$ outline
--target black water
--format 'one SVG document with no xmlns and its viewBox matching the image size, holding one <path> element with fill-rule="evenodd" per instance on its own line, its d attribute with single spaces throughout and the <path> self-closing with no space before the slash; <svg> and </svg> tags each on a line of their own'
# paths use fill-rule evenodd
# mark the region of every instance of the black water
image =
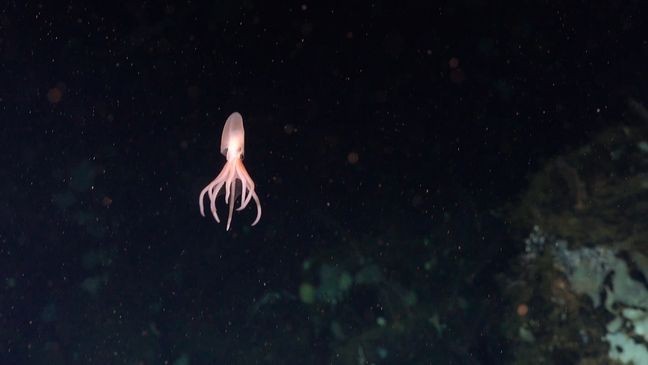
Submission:
<svg viewBox="0 0 648 365">
<path fill-rule="evenodd" d="M 332 256 L 344 268 L 344 258 L 360 252 L 377 260 L 401 244 L 433 237 L 433 247 L 420 254 L 440 256 L 441 269 L 418 294 L 431 309 L 446 297 L 463 296 L 472 312 L 457 317 L 453 339 L 440 341 L 432 331 L 410 342 L 411 363 L 503 364 L 511 357 L 496 324 L 505 310 L 493 277 L 506 272 L 509 260 L 523 247 L 507 235 L 506 219 L 491 213 L 516 198 L 548 157 L 584 142 L 600 129 L 623 120 L 628 97 L 646 97 L 647 38 L 641 31 L 640 2 L 601 5 L 528 2 L 353 2 L 167 2 L 43 3 L 8 1 L 0 13 L 0 193 L 0 364 L 127 364 L 344 363 L 344 355 L 335 355 L 346 342 L 328 333 L 331 326 L 298 297 L 305 259 Z M 198 193 L 220 170 L 225 160 L 219 151 L 221 129 L 228 114 L 241 111 L 247 132 L 245 161 L 264 209 L 260 224 L 252 228 L 253 208 L 235 214 L 231 231 L 198 213 Z M 403 259 L 380 268 L 401 284 L 423 280 L 409 275 L 418 258 L 406 250 Z M 345 305 L 371 307 L 378 302 L 368 290 L 348 299 Z M 398 363 L 406 356 L 385 337 L 386 363 Z M 322 316 L 353 324 L 361 310 Z M 450 271 L 463 265 L 477 267 L 475 280 L 463 284 L 463 271 Z"/>
</svg>

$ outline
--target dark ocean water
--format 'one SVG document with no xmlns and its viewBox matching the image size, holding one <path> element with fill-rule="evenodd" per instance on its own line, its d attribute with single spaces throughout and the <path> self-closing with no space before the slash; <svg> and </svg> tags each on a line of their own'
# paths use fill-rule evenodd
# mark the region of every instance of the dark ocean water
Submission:
<svg viewBox="0 0 648 365">
<path fill-rule="evenodd" d="M 495 280 L 524 246 L 510 235 L 506 218 L 496 212 L 524 191 L 529 178 L 548 158 L 587 141 L 593 134 L 624 119 L 627 97 L 646 97 L 647 38 L 641 31 L 640 2 L 576 6 L 542 2 L 388 2 L 186 2 L 28 3 L 9 1 L 0 10 L 0 193 L 0 364 L 308 364 L 313 363 L 510 364 L 510 345 L 497 326 L 507 310 Z M 241 112 L 246 130 L 244 164 L 255 182 L 264 215 L 254 228 L 254 205 L 234 214 L 231 230 L 198 212 L 198 193 L 219 173 L 226 159 L 219 151 L 224 120 L 234 111 Z M 221 197 L 218 207 L 222 218 L 228 211 Z"/>
</svg>

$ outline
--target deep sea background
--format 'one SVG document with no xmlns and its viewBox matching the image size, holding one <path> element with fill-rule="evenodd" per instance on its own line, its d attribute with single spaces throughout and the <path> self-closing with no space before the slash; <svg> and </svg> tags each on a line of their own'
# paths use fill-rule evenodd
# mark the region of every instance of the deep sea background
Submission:
<svg viewBox="0 0 648 365">
<path fill-rule="evenodd" d="M 489 302 L 487 317 L 476 325 L 464 359 L 435 363 L 507 364 L 508 346 L 493 329 L 502 308 L 493 279 L 522 248 L 506 237 L 506 219 L 492 212 L 516 197 L 547 158 L 576 145 L 624 118 L 627 97 L 647 98 L 648 41 L 641 2 L 473 1 L 339 1 L 323 2 L 209 1 L 157 2 L 136 0 L 125 2 L 38 2 L 6 1 L 0 10 L 0 364 L 165 364 L 312 363 L 336 358 L 325 337 L 300 341 L 291 329 L 310 326 L 304 309 L 297 296 L 304 260 L 323 251 L 345 255 L 351 241 L 374 241 L 376 256 L 388 246 L 441 231 L 448 239 L 436 247 L 451 251 L 450 260 L 483 260 L 471 293 Z M 252 207 L 234 215 L 231 231 L 198 213 L 198 194 L 221 170 L 220 136 L 225 118 L 234 111 L 242 112 L 247 133 L 245 164 L 255 182 L 264 213 L 258 226 L 249 227 L 255 212 Z M 244 355 L 256 348 L 313 358 L 276 360 Z M 273 292 L 282 308 L 262 310 L 263 321 L 249 313 Z M 444 281 L 432 277 L 433 287 L 442 297 Z"/>
</svg>

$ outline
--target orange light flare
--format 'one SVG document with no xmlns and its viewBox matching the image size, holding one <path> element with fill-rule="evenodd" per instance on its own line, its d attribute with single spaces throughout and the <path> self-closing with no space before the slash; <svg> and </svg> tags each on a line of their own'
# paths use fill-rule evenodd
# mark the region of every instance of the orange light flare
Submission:
<svg viewBox="0 0 648 365">
<path fill-rule="evenodd" d="M 462 69 L 459 67 L 460 63 L 458 58 L 454 57 L 453 57 L 448 61 L 448 65 L 450 69 L 450 79 L 452 83 L 458 84 L 462 83 L 466 78 L 466 76 Z"/>
<path fill-rule="evenodd" d="M 347 156 L 347 160 L 350 164 L 354 165 L 358 163 L 359 161 L 359 155 L 357 152 L 351 151 L 353 152 L 349 152 Z"/>
<path fill-rule="evenodd" d="M 111 205 L 113 201 L 109 196 L 104 196 L 101 203 L 103 207 L 109 208 Z"/>
<path fill-rule="evenodd" d="M 57 86 L 50 89 L 49 90 L 47 94 L 47 99 L 50 103 L 54 105 L 59 103 L 62 99 L 63 95 L 63 93 L 62 89 Z"/>
</svg>

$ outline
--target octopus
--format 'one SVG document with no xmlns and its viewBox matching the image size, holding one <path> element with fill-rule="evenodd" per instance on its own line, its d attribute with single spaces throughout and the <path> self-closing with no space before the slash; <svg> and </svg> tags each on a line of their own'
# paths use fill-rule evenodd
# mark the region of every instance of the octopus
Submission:
<svg viewBox="0 0 648 365">
<path fill-rule="evenodd" d="M 209 199 L 211 212 L 216 222 L 220 223 L 220 219 L 217 212 L 216 203 L 217 197 L 221 194 L 225 194 L 225 203 L 229 205 L 229 211 L 226 228 L 229 231 L 236 200 L 240 195 L 240 204 L 236 211 L 244 210 L 253 199 L 257 208 L 257 213 L 256 218 L 251 225 L 253 226 L 258 223 L 261 217 L 261 208 L 259 199 L 255 191 L 255 185 L 243 163 L 244 151 L 244 136 L 245 136 L 242 116 L 237 112 L 233 112 L 227 119 L 224 126 L 221 138 L 221 144 L 220 151 L 226 158 L 226 162 L 221 171 L 212 182 L 207 185 L 201 192 L 199 198 L 199 206 L 201 215 L 205 217 L 204 206 L 205 194 Z"/>
</svg>

